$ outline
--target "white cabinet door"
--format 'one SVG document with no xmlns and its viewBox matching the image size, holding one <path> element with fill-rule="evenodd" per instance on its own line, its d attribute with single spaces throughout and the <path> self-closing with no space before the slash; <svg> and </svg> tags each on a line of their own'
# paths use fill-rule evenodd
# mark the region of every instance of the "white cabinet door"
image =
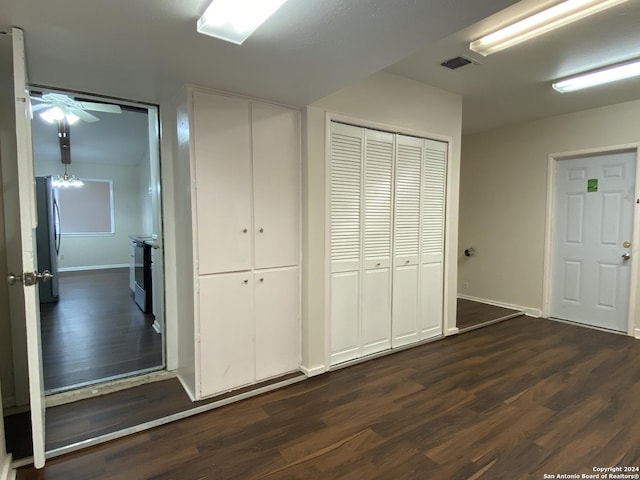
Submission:
<svg viewBox="0 0 640 480">
<path fill-rule="evenodd" d="M 361 269 L 361 230 L 362 162 L 363 148 L 362 143 L 363 129 L 347 125 L 332 123 L 331 128 L 330 192 L 330 228 L 331 272 L 343 272 Z"/>
<path fill-rule="evenodd" d="M 298 115 L 294 110 L 261 103 L 252 103 L 253 174 L 254 184 L 255 269 L 297 265 L 299 261 L 299 207 L 300 189 Z"/>
<path fill-rule="evenodd" d="M 419 339 L 421 340 L 433 337 L 442 334 L 443 304 L 443 272 L 442 263 L 431 263 L 429 264 L 423 264 L 421 268 L 420 285 L 421 292 L 420 301 Z"/>
<path fill-rule="evenodd" d="M 297 267 L 283 269 L 264 271 L 255 271 L 253 276 L 255 296 L 256 381 L 295 371 L 300 365 L 299 305 L 299 271 Z"/>
<path fill-rule="evenodd" d="M 417 265 L 395 267 L 393 277 L 392 326 L 392 347 L 397 347 L 419 341 L 418 324 L 419 300 L 419 269 Z"/>
<path fill-rule="evenodd" d="M 331 365 L 354 359 L 360 356 L 360 327 L 359 314 L 360 292 L 360 278 L 359 271 L 347 272 L 335 273 L 331 275 L 331 307 L 330 311 L 331 321 Z"/>
<path fill-rule="evenodd" d="M 362 341 L 362 355 L 368 355 L 391 348 L 391 313 L 390 290 L 390 267 L 376 269 L 365 270 L 363 278 L 363 295 L 361 335 Z"/>
<path fill-rule="evenodd" d="M 386 132 L 365 130 L 364 135 L 365 142 L 364 165 L 363 226 L 364 270 L 362 290 L 361 355 L 367 355 L 390 348 L 391 328 L 391 286 L 390 281 L 392 218 L 394 135 Z"/>
<path fill-rule="evenodd" d="M 251 143 L 249 102 L 246 100 L 193 91 L 193 117 L 194 127 L 192 131 L 195 158 L 193 176 L 195 180 L 198 256 L 198 271 L 200 275 L 213 273 L 246 270 L 251 268 L 252 231 L 251 212 L 252 185 L 251 178 Z"/>
<path fill-rule="evenodd" d="M 419 339 L 418 325 L 420 288 L 419 283 L 420 273 L 419 268 L 420 246 L 421 194 L 421 175 L 423 151 L 423 140 L 398 134 L 396 148 L 396 167 L 394 209 L 394 254 L 393 275 L 392 346 L 396 347 L 414 342 Z"/>
<path fill-rule="evenodd" d="M 200 384 L 200 396 L 205 397 L 253 383 L 255 377 L 253 283 L 250 271 L 237 273 L 214 275 L 199 278 L 198 296 Z"/>
<path fill-rule="evenodd" d="M 443 284 L 444 240 L 446 187 L 447 143 L 431 140 L 424 140 L 424 156 L 422 181 L 423 185 L 422 201 L 421 270 L 420 283 L 421 281 L 420 322 L 419 327 L 421 340 L 442 334 L 443 314 Z"/>
</svg>

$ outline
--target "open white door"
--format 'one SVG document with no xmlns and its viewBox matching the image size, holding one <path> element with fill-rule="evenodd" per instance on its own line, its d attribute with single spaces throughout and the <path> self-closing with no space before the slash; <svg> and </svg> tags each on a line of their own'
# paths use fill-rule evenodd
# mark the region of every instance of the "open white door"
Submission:
<svg viewBox="0 0 640 480">
<path fill-rule="evenodd" d="M 37 223 L 35 204 L 31 125 L 31 110 L 27 83 L 23 31 L 14 27 L 10 32 L 12 47 L 13 79 L 13 90 L 10 103 L 14 105 L 15 121 L 15 144 L 9 131 L 13 125 L 9 121 L 7 130 L 3 131 L 2 159 L 3 189 L 5 198 L 13 201 L 10 207 L 16 214 L 5 218 L 5 234 L 7 238 L 7 249 L 10 291 L 11 315 L 24 316 L 27 348 L 29 389 L 34 455 L 34 465 L 39 469 L 45 464 L 44 415 L 45 409 L 40 342 L 40 320 L 38 290 L 36 286 L 38 281 L 47 280 L 47 275 L 42 275 L 37 272 L 37 257 L 35 238 L 35 230 Z"/>
</svg>

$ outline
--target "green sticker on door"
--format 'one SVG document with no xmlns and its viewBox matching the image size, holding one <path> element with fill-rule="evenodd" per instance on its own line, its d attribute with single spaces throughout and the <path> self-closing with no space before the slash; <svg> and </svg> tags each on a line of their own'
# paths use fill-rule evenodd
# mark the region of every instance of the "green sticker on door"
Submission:
<svg viewBox="0 0 640 480">
<path fill-rule="evenodd" d="M 595 179 L 588 179 L 587 182 L 587 192 L 597 192 L 598 190 L 598 180 L 597 178 Z"/>
</svg>

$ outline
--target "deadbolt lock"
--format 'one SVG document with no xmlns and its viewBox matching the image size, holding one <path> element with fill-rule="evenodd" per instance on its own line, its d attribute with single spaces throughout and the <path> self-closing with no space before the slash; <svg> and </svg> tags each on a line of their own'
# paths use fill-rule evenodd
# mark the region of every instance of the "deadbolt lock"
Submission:
<svg viewBox="0 0 640 480">
<path fill-rule="evenodd" d="M 628 241 L 624 241 L 623 243 L 623 247 L 626 248 L 630 248 L 631 244 L 632 243 Z"/>
</svg>

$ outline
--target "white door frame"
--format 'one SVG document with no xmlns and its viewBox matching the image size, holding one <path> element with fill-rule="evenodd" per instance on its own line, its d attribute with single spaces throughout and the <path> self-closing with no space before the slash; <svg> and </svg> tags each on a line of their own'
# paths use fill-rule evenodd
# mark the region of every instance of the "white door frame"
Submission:
<svg viewBox="0 0 640 480">
<path fill-rule="evenodd" d="M 457 210 L 453 212 L 454 195 L 458 195 L 458 185 L 453 185 L 454 179 L 459 177 L 453 171 L 454 166 L 451 160 L 453 137 L 446 135 L 438 134 L 372 121 L 332 112 L 325 111 L 324 159 L 325 171 L 325 182 L 324 186 L 325 200 L 324 207 L 325 211 L 324 266 L 325 270 L 324 281 L 324 371 L 332 371 L 331 360 L 331 304 L 330 287 L 331 281 L 330 226 L 331 152 L 331 122 L 333 121 L 365 128 L 444 142 L 448 144 L 447 153 L 445 203 L 444 233 L 443 276 L 443 301 L 442 336 L 448 336 L 457 334 L 455 311 L 450 308 L 449 299 L 457 296 L 457 288 L 451 285 L 451 276 L 457 274 L 457 262 L 452 259 L 456 253 L 451 247 L 451 239 L 454 235 L 452 229 L 458 226 Z M 390 352 L 401 351 L 403 347 L 381 352 L 372 356 L 364 357 L 367 359 Z M 410 347 L 423 343 L 419 341 L 406 347 Z M 423 342 L 429 342 L 434 339 L 428 339 Z M 340 364 L 332 368 L 341 368 Z M 362 361 L 359 357 L 355 362 Z"/>
<path fill-rule="evenodd" d="M 547 185 L 547 201 L 545 235 L 542 315 L 546 318 L 550 317 L 551 307 L 551 298 L 553 247 L 554 243 L 553 228 L 555 217 L 556 162 L 566 160 L 594 155 L 635 152 L 636 156 L 635 203 L 636 206 L 640 197 L 640 167 L 638 163 L 640 159 L 640 143 L 633 143 L 549 154 L 548 160 Z M 632 259 L 630 277 L 630 290 L 628 310 L 628 323 L 627 334 L 640 339 L 640 323 L 635 325 L 636 304 L 638 297 L 637 292 L 640 267 L 640 216 L 640 208 L 635 207 L 633 218 L 633 232 L 631 253 Z"/>
</svg>

